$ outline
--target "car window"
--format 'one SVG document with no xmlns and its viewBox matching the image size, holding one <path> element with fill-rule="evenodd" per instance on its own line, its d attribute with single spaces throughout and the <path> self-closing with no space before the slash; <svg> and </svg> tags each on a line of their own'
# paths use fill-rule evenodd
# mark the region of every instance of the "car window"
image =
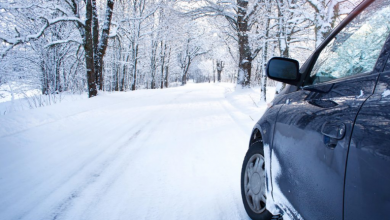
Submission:
<svg viewBox="0 0 390 220">
<path fill-rule="evenodd" d="M 309 78 L 305 83 L 305 85 L 315 84 L 349 76 L 372 71 L 387 37 L 390 31 L 390 0 L 382 0 L 375 2 L 363 11 L 350 23 L 322 50 L 310 74 Z"/>
</svg>

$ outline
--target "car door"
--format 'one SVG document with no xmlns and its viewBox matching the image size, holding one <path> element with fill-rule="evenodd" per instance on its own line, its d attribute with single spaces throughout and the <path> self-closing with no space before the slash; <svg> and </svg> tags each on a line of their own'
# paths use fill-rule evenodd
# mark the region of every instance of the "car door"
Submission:
<svg viewBox="0 0 390 220">
<path fill-rule="evenodd" d="M 320 48 L 313 56 L 316 60 L 308 68 L 302 89 L 285 96 L 285 103 L 280 109 L 275 126 L 273 148 L 272 170 L 277 172 L 272 172 L 273 193 L 274 197 L 283 196 L 289 204 L 280 204 L 291 214 L 295 213 L 306 219 L 343 219 L 343 208 L 344 180 L 349 144 L 355 119 L 362 105 L 373 93 L 378 77 L 377 59 L 382 53 L 382 48 L 390 31 L 388 5 L 389 0 L 381 0 L 373 3 L 365 9 L 345 27 L 327 41 L 328 43 Z"/>
<path fill-rule="evenodd" d="M 346 173 L 345 192 L 344 215 L 344 220 L 375 219 L 390 219 L 389 209 L 390 211 L 390 64 L 388 60 L 385 70 L 380 75 L 373 95 L 369 97 L 360 110 L 355 123 L 350 143 Z M 386 55 L 390 54 L 390 39 L 386 44 Z"/>
</svg>

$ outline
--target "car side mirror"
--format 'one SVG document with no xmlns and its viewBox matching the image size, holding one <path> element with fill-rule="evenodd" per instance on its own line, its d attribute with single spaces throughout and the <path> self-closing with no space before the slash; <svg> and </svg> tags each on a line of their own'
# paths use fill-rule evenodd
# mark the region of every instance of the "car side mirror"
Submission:
<svg viewBox="0 0 390 220">
<path fill-rule="evenodd" d="M 271 79 L 289 84 L 294 85 L 295 85 L 299 82 L 300 78 L 299 69 L 299 62 L 296 60 L 287 58 L 277 57 L 272 57 L 268 62 L 266 70 L 267 76 Z"/>
</svg>

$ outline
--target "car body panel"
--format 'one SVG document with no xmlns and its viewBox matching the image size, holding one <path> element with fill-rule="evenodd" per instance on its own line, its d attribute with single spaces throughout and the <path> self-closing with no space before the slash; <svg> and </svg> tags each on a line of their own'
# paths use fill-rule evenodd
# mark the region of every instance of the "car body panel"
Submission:
<svg viewBox="0 0 390 220">
<path fill-rule="evenodd" d="M 264 114 L 268 117 L 261 117 L 257 123 L 255 125 L 252 131 L 252 133 L 253 133 L 255 129 L 259 130 L 262 136 L 263 143 L 272 146 L 274 127 L 275 122 L 277 118 L 278 113 L 282 105 L 278 104 L 279 103 L 283 102 L 284 99 L 285 101 L 284 95 L 281 95 L 274 98 L 270 105 L 271 105 L 266 111 Z M 252 137 L 249 144 L 249 146 L 250 146 L 252 142 Z"/>
<path fill-rule="evenodd" d="M 300 90 L 288 95 L 288 100 L 279 112 L 275 128 L 273 147 L 273 152 L 277 158 L 281 158 L 279 162 L 282 175 L 275 179 L 281 191 L 300 215 L 304 218 L 317 219 L 342 219 L 343 213 L 343 200 L 344 178 L 349 142 L 354 121 L 361 105 L 372 94 L 378 75 L 366 75 L 343 81 L 312 86 L 306 90 Z M 326 122 L 341 123 L 345 125 L 345 134 L 335 147 L 329 147 L 321 130 Z"/>
<path fill-rule="evenodd" d="M 390 72 L 385 72 L 380 75 L 374 94 L 366 101 L 360 111 L 355 123 L 348 156 L 348 161 L 346 173 L 344 215 L 344 219 L 348 220 L 359 219 L 383 219 L 384 215 L 390 218 L 389 212 L 390 208 Z"/>
</svg>

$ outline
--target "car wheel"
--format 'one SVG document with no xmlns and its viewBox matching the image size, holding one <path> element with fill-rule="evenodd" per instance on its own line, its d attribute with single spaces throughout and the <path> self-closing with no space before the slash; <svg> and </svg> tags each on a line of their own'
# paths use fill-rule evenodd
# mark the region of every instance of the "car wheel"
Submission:
<svg viewBox="0 0 390 220">
<path fill-rule="evenodd" d="M 242 168 L 241 175 L 241 192 L 242 198 L 246 211 L 251 218 L 255 220 L 267 220 L 272 219 L 272 214 L 266 210 L 266 177 L 265 162 L 262 143 L 258 142 L 253 144 L 252 144 L 245 156 Z"/>
</svg>

